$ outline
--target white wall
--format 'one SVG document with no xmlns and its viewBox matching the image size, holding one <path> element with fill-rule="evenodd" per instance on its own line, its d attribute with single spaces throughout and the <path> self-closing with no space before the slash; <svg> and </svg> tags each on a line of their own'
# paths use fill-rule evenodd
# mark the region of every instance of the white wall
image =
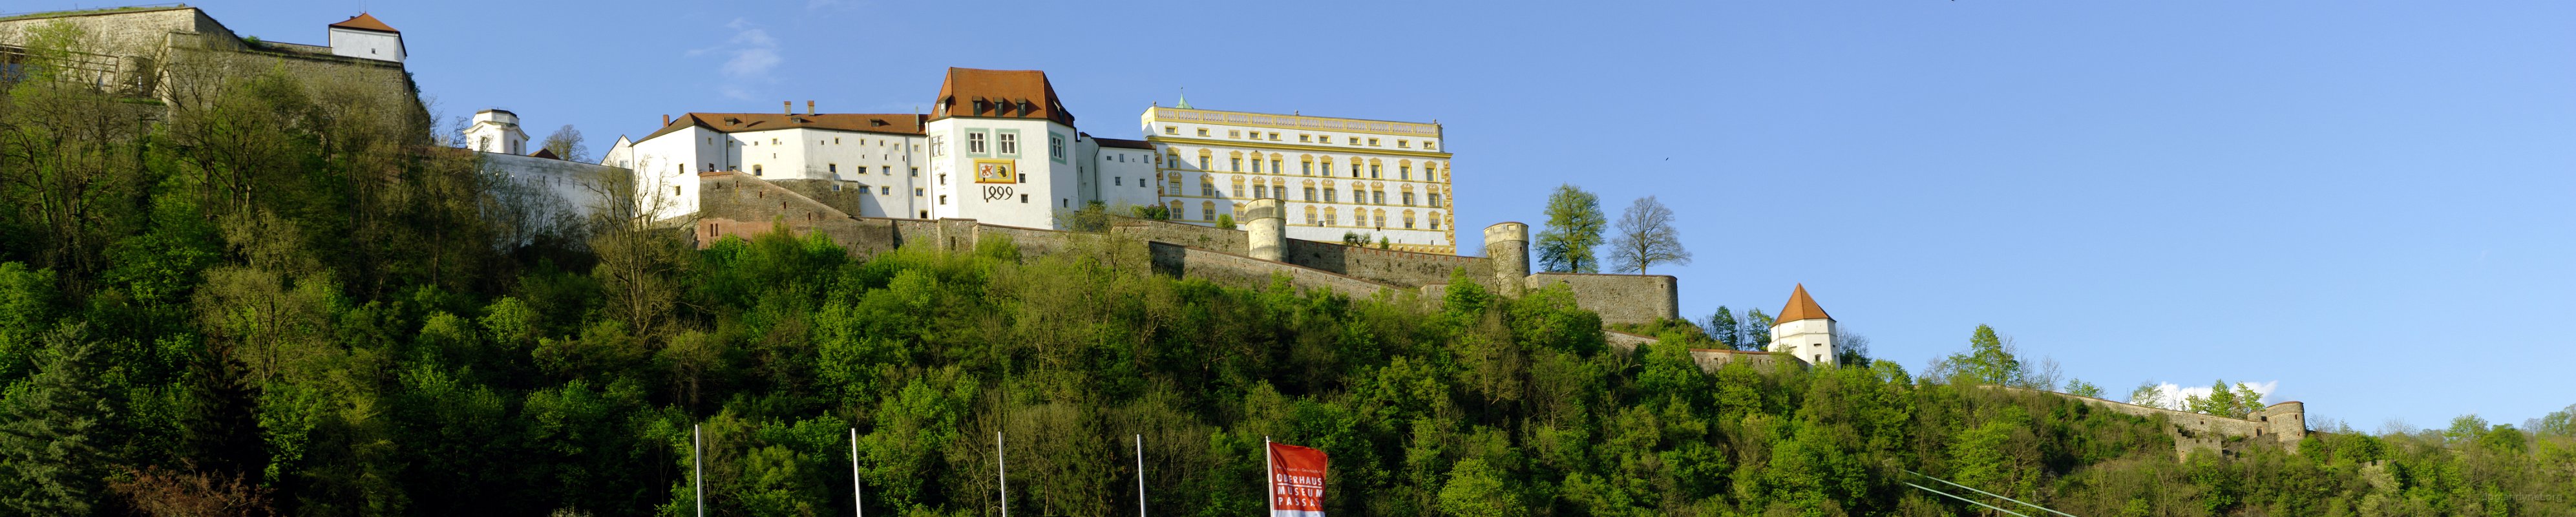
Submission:
<svg viewBox="0 0 2576 517">
<path fill-rule="evenodd" d="M 1771 352 L 1792 354 L 1801 360 L 1820 365 L 1834 364 L 1835 359 L 1832 344 L 1833 321 L 1828 319 L 1809 319 L 1776 324 L 1771 331 L 1773 339 Z"/>
<path fill-rule="evenodd" d="M 1033 228 L 1057 228 L 1056 211 L 1070 209 L 1078 187 L 1073 155 L 1060 164 L 1050 157 L 1049 134 L 1076 135 L 1075 129 L 1044 119 L 952 117 L 931 121 L 927 134 L 944 139 L 943 154 L 927 158 L 932 166 L 924 173 L 930 184 L 928 200 L 933 218 L 966 218 L 992 224 Z M 1020 176 L 1014 183 L 976 184 L 973 166 L 978 159 L 1011 160 Z M 1000 154 L 999 133 L 1008 130 L 1017 130 L 1018 146 L 1016 155 Z M 970 152 L 968 135 L 978 131 L 988 135 L 986 152 L 980 155 Z"/>
<path fill-rule="evenodd" d="M 399 35 L 372 31 L 365 31 L 333 27 L 328 30 L 329 45 L 334 55 L 395 62 L 400 63 L 406 59 Z"/>
</svg>

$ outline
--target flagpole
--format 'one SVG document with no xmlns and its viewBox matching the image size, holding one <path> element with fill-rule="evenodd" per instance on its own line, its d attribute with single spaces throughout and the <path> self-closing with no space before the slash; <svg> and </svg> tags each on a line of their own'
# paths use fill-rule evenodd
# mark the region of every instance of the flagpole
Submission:
<svg viewBox="0 0 2576 517">
<path fill-rule="evenodd" d="M 857 436 L 854 426 L 848 430 L 850 434 L 851 468 L 853 479 L 853 489 L 854 509 L 858 517 L 864 517 L 863 498 L 863 486 L 858 463 Z"/>
<path fill-rule="evenodd" d="M 692 447 L 694 476 L 693 481 L 694 501 L 696 508 L 696 514 L 700 517 L 705 515 L 703 500 L 703 455 L 701 450 L 703 439 L 699 424 L 692 424 L 693 440 Z"/>
<path fill-rule="evenodd" d="M 1006 463 L 1006 453 L 1003 448 L 1003 432 L 997 430 L 996 435 L 997 469 L 997 478 L 999 483 L 1000 505 L 1000 511 L 1001 517 L 1007 517 L 1007 486 Z"/>
<path fill-rule="evenodd" d="M 1264 477 L 1266 481 L 1262 489 L 1265 494 L 1266 505 L 1269 513 L 1273 515 L 1277 514 L 1276 501 L 1276 488 L 1275 467 L 1272 463 L 1272 450 L 1270 437 L 1265 436 L 1263 450 L 1265 461 Z"/>
<path fill-rule="evenodd" d="M 1144 471 L 1142 460 L 1141 434 L 1136 434 L 1135 438 L 1136 456 L 1136 466 L 1138 490 L 1139 517 L 1147 516 Z"/>
</svg>

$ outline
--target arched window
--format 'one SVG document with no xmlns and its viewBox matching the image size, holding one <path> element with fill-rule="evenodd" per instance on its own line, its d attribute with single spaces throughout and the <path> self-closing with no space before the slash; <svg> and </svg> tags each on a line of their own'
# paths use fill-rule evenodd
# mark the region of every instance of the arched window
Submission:
<svg viewBox="0 0 2576 517">
<path fill-rule="evenodd" d="M 1211 221 L 1215 220 L 1217 215 L 1215 205 L 1212 201 L 1203 201 L 1201 207 L 1201 220 L 1207 220 Z"/>
<path fill-rule="evenodd" d="M 1166 217 L 1173 219 L 1186 219 L 1183 202 L 1177 200 L 1169 201 Z"/>
<path fill-rule="evenodd" d="M 1407 229 L 1411 229 L 1415 228 L 1415 213 L 1411 210 L 1405 210 L 1402 214 L 1403 227 Z"/>
<path fill-rule="evenodd" d="M 1303 211 L 1305 223 L 1311 226 L 1318 224 L 1317 213 L 1316 207 L 1312 206 L 1306 206 Z"/>
<path fill-rule="evenodd" d="M 1199 176 L 1199 195 L 1204 196 L 1211 196 L 1215 195 L 1215 188 L 1212 179 L 1209 175 L 1203 174 Z"/>
<path fill-rule="evenodd" d="M 1434 230 L 1439 230 L 1442 225 L 1442 219 L 1441 212 L 1429 212 L 1427 219 L 1429 224 L 1429 229 Z"/>
<path fill-rule="evenodd" d="M 1245 180 L 1243 176 L 1238 175 L 1234 176 L 1230 176 L 1231 190 L 1232 197 L 1239 198 L 1245 197 Z"/>
<path fill-rule="evenodd" d="M 1387 217 L 1385 211 L 1382 209 L 1377 209 L 1372 211 L 1372 219 L 1376 221 L 1376 227 L 1384 227 L 1387 223 Z"/>
<path fill-rule="evenodd" d="M 1333 207 L 1327 207 L 1323 209 L 1323 226 L 1336 226 L 1340 223 L 1336 220 L 1337 214 L 1337 210 Z"/>
<path fill-rule="evenodd" d="M 1183 192 L 1183 186 L 1184 182 L 1180 173 L 1175 172 L 1167 174 L 1166 189 L 1170 195 L 1181 195 Z"/>
</svg>

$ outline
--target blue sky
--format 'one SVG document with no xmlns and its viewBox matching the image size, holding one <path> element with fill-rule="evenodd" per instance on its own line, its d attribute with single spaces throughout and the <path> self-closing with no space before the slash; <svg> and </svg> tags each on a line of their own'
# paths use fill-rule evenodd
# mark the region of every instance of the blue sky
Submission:
<svg viewBox="0 0 2576 517">
<path fill-rule="evenodd" d="M 1134 138 L 1139 111 L 1186 88 L 1197 107 L 1443 122 L 1455 159 L 1458 225 L 1471 229 L 1510 219 L 1536 224 L 1547 191 L 1568 181 L 1599 194 L 1613 217 L 1634 198 L 1653 194 L 1675 209 L 1695 264 L 1653 271 L 1681 277 L 1684 312 L 1701 318 L 1720 305 L 1776 312 L 1801 281 L 1837 320 L 1874 341 L 1874 355 L 1916 368 L 1963 347 L 1974 325 L 1987 324 L 2117 395 L 2145 380 L 2205 386 L 2215 379 L 2278 383 L 2272 400 L 2305 400 L 2312 415 L 2371 430 L 2392 419 L 2434 428 L 2463 413 L 2514 424 L 2576 402 L 2576 342 L 2563 327 L 2576 308 L 2576 29 L 2576 4 L 2561 2 L 2070 2 L 2008 1 L 1585 3 L 1236 2 L 1172 3 L 728 2 L 236 1 L 195 2 L 237 32 L 278 41 L 324 44 L 323 26 L 365 9 L 406 34 L 412 73 L 446 117 L 498 106 L 518 112 L 534 132 L 574 123 L 598 150 L 621 134 L 648 133 L 666 112 L 775 110 L 779 101 L 817 101 L 825 112 L 909 112 L 933 97 L 945 66 L 1046 70 L 1086 133 Z M 104 4 L 42 0 L 12 3 L 11 12 Z"/>
</svg>

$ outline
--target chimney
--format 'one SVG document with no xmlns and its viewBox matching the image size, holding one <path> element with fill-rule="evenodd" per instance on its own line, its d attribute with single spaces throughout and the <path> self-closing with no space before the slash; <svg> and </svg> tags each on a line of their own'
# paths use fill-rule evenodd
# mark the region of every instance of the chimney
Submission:
<svg viewBox="0 0 2576 517">
<path fill-rule="evenodd" d="M 782 101 L 782 105 L 783 115 L 793 115 L 793 101 Z"/>
<path fill-rule="evenodd" d="M 815 115 L 815 101 L 811 100 L 807 100 L 807 115 L 811 116 Z"/>
<path fill-rule="evenodd" d="M 671 117 L 667 114 L 662 114 L 662 126 L 668 126 L 671 122 Z"/>
</svg>

